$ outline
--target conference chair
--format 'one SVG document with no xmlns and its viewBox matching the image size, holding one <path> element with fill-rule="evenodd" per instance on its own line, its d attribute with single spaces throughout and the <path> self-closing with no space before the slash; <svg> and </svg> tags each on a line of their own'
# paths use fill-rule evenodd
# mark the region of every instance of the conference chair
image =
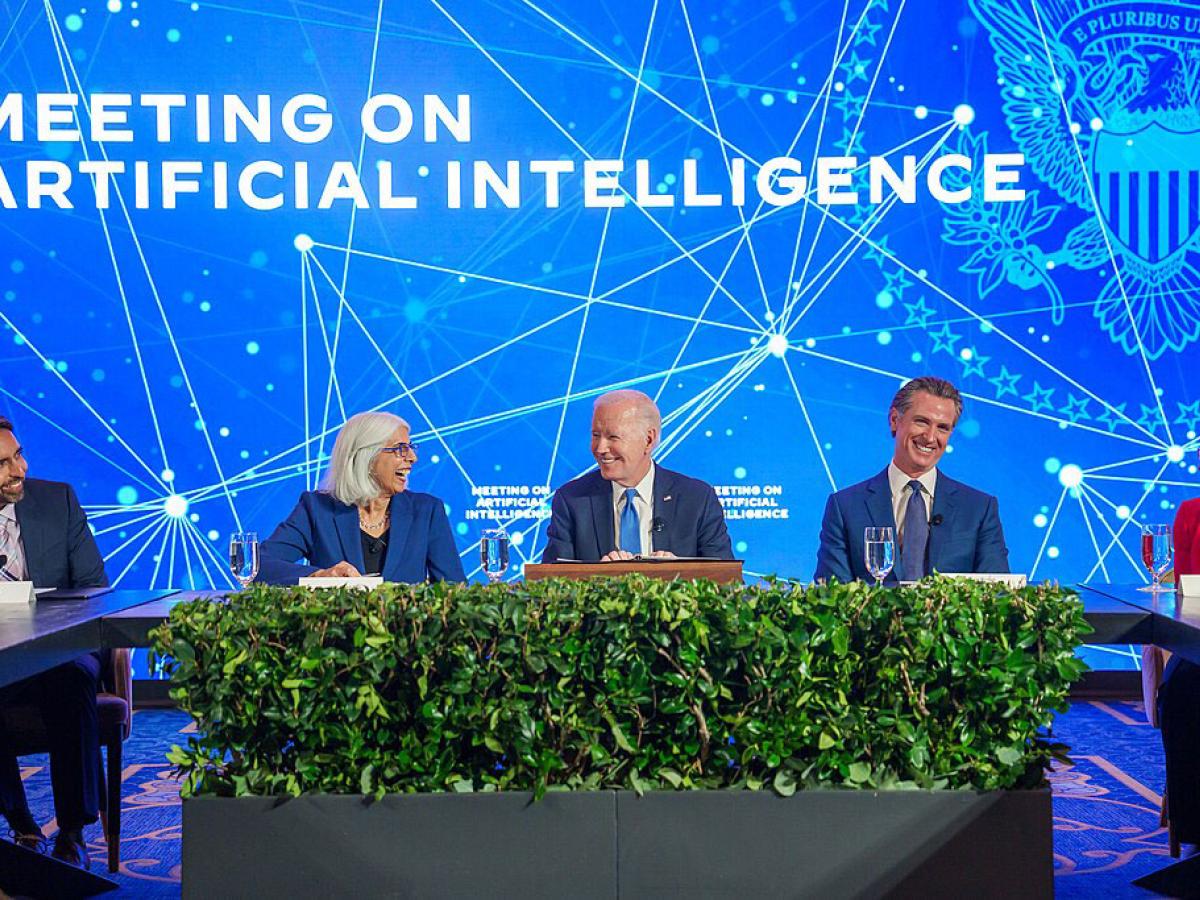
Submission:
<svg viewBox="0 0 1200 900">
<path fill-rule="evenodd" d="M 1152 727 L 1159 728 L 1157 696 L 1166 664 L 1170 657 L 1170 653 L 1154 645 L 1142 645 L 1142 677 L 1143 699 L 1147 718 Z M 1163 790 L 1160 824 L 1167 828 L 1170 854 L 1172 858 L 1179 858 L 1181 854 L 1181 846 L 1170 818 L 1167 792 L 1165 786 Z"/>
<path fill-rule="evenodd" d="M 106 752 L 105 790 L 101 792 L 101 821 L 106 840 L 108 872 L 118 872 L 120 856 L 122 761 L 122 744 L 130 736 L 132 719 L 132 674 L 129 649 L 110 650 L 102 663 L 99 692 L 97 696 L 99 723 L 99 742 Z M 49 749 L 48 737 L 38 709 L 31 705 L 13 706 L 1 713 L 3 725 L 13 742 L 18 756 L 45 754 Z M 96 764 L 102 764 L 98 753 Z"/>
</svg>

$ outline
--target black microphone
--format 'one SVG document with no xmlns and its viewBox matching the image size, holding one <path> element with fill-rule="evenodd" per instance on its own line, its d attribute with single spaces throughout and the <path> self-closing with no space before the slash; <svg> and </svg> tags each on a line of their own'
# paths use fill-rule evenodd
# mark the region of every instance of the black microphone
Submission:
<svg viewBox="0 0 1200 900">
<path fill-rule="evenodd" d="M 0 568 L 7 566 L 8 558 L 6 554 L 0 554 Z"/>
<path fill-rule="evenodd" d="M 663 518 L 659 517 L 653 517 L 651 524 L 651 529 L 652 533 L 659 533 L 665 530 L 665 522 Z"/>
<path fill-rule="evenodd" d="M 930 520 L 930 526 L 936 526 L 942 524 L 943 520 L 942 514 L 934 514 Z"/>
</svg>

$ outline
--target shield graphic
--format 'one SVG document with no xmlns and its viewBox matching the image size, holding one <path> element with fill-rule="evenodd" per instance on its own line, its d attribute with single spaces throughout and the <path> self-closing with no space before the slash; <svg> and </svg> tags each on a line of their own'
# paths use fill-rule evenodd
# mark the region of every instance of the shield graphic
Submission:
<svg viewBox="0 0 1200 900">
<path fill-rule="evenodd" d="M 1189 243 L 1200 225 L 1200 131 L 1181 132 L 1153 123 L 1132 132 L 1101 131 L 1097 136 L 1092 164 L 1094 187 L 1101 213 L 1111 234 L 1129 253 L 1152 265 L 1166 260 Z"/>
</svg>

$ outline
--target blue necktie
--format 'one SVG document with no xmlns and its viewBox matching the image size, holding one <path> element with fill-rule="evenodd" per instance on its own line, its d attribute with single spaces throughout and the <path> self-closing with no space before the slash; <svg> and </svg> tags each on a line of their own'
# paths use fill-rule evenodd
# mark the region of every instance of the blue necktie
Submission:
<svg viewBox="0 0 1200 900">
<path fill-rule="evenodd" d="M 625 505 L 621 515 L 619 538 L 619 549 L 638 555 L 641 553 L 641 539 L 638 515 L 634 500 L 637 496 L 637 489 L 632 487 L 625 490 Z"/>
<path fill-rule="evenodd" d="M 925 558 L 929 535 L 929 524 L 921 484 L 914 479 L 909 481 L 908 486 L 911 492 L 904 518 L 903 543 L 901 554 L 901 581 L 916 581 L 925 576 Z"/>
</svg>

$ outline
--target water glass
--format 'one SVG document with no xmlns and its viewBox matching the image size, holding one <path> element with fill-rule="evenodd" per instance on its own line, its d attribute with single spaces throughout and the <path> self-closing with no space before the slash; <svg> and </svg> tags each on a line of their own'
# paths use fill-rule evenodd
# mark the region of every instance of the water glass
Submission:
<svg viewBox="0 0 1200 900">
<path fill-rule="evenodd" d="M 1138 589 L 1145 592 L 1157 593 L 1167 590 L 1162 584 L 1162 578 L 1171 568 L 1173 561 L 1173 541 L 1172 526 L 1168 524 L 1149 524 L 1142 527 L 1141 546 L 1142 560 L 1152 578 L 1152 583 L 1148 586 Z"/>
<path fill-rule="evenodd" d="M 881 586 L 884 578 L 890 573 L 894 565 L 895 549 L 894 533 L 892 527 L 866 527 L 864 533 L 865 563 L 867 569 L 876 580 L 876 586 Z"/>
<path fill-rule="evenodd" d="M 509 553 L 509 537 L 503 528 L 486 529 L 482 532 L 480 546 L 482 568 L 490 583 L 497 583 L 502 579 L 508 567 Z"/>
<path fill-rule="evenodd" d="M 259 544 L 256 532 L 236 532 L 231 535 L 230 542 L 230 568 L 234 577 L 244 590 L 257 576 L 259 569 Z"/>
</svg>

